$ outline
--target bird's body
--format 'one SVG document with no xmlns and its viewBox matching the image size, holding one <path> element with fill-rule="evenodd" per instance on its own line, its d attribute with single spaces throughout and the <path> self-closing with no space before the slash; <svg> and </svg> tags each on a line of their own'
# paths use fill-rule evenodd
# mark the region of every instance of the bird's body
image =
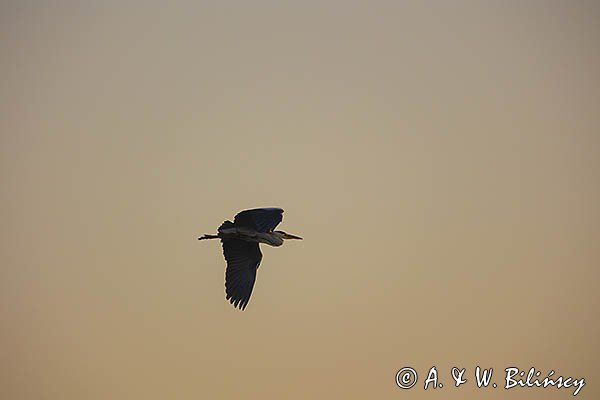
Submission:
<svg viewBox="0 0 600 400">
<path fill-rule="evenodd" d="M 220 229 L 217 235 L 204 235 L 207 236 L 214 236 L 223 240 L 238 239 L 251 242 L 264 243 L 274 247 L 282 246 L 283 240 L 277 233 L 269 232 L 258 232 L 252 229 L 249 229 L 245 227 L 235 227 Z M 204 237 L 200 239 L 208 238 L 209 237 Z"/>
<path fill-rule="evenodd" d="M 279 208 L 259 208 L 240 212 L 234 217 L 234 222 L 226 221 L 219 227 L 216 235 L 206 234 L 198 238 L 199 240 L 208 239 L 221 239 L 224 254 L 227 264 L 225 285 L 227 298 L 234 306 L 244 310 L 250 298 L 256 277 L 256 272 L 262 259 L 262 254 L 259 247 L 260 242 L 277 248 L 283 244 L 284 239 L 302 239 L 302 238 L 279 231 L 272 230 L 282 221 L 283 210 Z"/>
</svg>

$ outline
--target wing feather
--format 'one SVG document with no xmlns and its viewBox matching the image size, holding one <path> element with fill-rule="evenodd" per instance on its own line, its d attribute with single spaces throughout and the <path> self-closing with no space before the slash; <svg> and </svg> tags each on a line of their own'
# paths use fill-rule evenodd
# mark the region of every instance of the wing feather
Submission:
<svg viewBox="0 0 600 400">
<path fill-rule="evenodd" d="M 246 241 L 238 239 L 227 239 L 222 241 L 223 251 L 227 264 L 225 282 L 227 300 L 236 307 L 244 310 L 250 299 L 256 277 L 256 272 L 262 259 L 262 255 L 258 243 Z"/>
<path fill-rule="evenodd" d="M 255 209 L 245 210 L 238 213 L 235 217 L 234 224 L 239 227 L 246 227 L 251 228 L 259 232 L 271 232 L 282 220 L 283 209 L 279 208 L 259 208 Z"/>
</svg>

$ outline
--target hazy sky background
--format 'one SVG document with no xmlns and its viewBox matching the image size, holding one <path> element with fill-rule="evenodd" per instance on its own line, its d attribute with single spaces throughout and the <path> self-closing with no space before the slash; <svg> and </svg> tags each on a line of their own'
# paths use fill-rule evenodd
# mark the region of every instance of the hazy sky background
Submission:
<svg viewBox="0 0 600 400">
<path fill-rule="evenodd" d="M 494 367 L 494 381 L 503 386 L 504 368 L 513 366 L 587 379 L 578 399 L 600 397 L 600 324 L 598 320 L 600 264 L 600 4 L 593 1 L 400 2 L 310 1 L 198 2 L 0 2 L 0 327 L 0 397 L 7 399 L 155 399 L 462 398 L 569 399 L 573 389 L 474 389 L 473 368 Z M 278 205 L 286 210 L 281 228 L 306 239 L 275 249 L 266 247 L 253 296 L 245 312 L 234 310 L 224 299 L 224 264 L 219 243 L 195 240 L 244 208 Z M 412 365 L 421 377 L 416 388 L 403 392 L 394 383 L 395 372 Z M 422 391 L 426 370 L 437 365 L 444 389 Z M 468 383 L 455 389 L 448 373 L 452 366 L 467 368 Z"/>
</svg>

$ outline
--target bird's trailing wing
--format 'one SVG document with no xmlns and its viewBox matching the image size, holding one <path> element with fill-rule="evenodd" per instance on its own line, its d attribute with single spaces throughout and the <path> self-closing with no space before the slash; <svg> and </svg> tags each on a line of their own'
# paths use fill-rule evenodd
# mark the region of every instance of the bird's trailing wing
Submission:
<svg viewBox="0 0 600 400">
<path fill-rule="evenodd" d="M 222 241 L 224 255 L 227 263 L 226 274 L 226 284 L 225 282 L 227 300 L 236 307 L 244 310 L 249 301 L 255 281 L 257 269 L 261 261 L 262 257 L 258 243 L 246 241 L 238 239 L 227 239 Z"/>
<path fill-rule="evenodd" d="M 239 227 L 246 227 L 251 228 L 259 232 L 271 232 L 282 220 L 283 209 L 279 208 L 259 208 L 255 209 L 245 210 L 238 213 L 235 217 L 234 224 Z"/>
</svg>

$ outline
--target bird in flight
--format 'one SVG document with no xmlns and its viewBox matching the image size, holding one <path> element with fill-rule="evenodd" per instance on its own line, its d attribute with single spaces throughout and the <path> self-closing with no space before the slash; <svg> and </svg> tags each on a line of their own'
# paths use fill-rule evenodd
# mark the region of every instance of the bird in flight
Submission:
<svg viewBox="0 0 600 400">
<path fill-rule="evenodd" d="M 226 298 L 236 308 L 244 310 L 249 301 L 256 278 L 256 273 L 262 259 L 262 254 L 259 247 L 259 242 L 276 247 L 283 245 L 284 239 L 301 239 L 303 238 L 280 231 L 273 230 L 282 220 L 284 210 L 280 208 L 258 208 L 239 212 L 235 217 L 233 222 L 227 220 L 219 227 L 216 235 L 206 234 L 198 238 L 198 240 L 211 239 L 221 239 L 225 259 L 227 264 L 226 273 Z"/>
</svg>

